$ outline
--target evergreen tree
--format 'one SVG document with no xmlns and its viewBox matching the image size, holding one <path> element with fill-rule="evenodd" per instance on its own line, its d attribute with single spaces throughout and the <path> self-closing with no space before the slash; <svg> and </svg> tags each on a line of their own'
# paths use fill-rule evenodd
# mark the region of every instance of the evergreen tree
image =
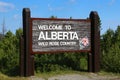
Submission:
<svg viewBox="0 0 120 80">
<path fill-rule="evenodd" d="M 106 70 L 107 71 L 115 72 L 120 73 L 120 26 L 118 26 L 117 30 L 115 32 L 112 30 L 111 29 L 107 30 L 107 32 L 106 33 L 102 35 L 101 44 L 102 52 L 102 56 L 101 59 L 102 57 L 102 62 L 101 63 L 102 69 Z"/>
</svg>

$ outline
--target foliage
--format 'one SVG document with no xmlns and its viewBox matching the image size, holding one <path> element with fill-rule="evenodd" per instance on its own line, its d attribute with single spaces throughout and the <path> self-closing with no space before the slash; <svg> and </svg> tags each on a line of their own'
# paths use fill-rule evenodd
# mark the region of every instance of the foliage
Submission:
<svg viewBox="0 0 120 80">
<path fill-rule="evenodd" d="M 17 77 L 19 76 L 15 77 L 11 77 L 4 74 L 0 73 L 0 80 L 30 80 L 29 78 L 21 77 Z"/>
<path fill-rule="evenodd" d="M 86 58 L 87 59 L 85 55 L 84 55 L 85 53 L 81 54 L 83 53 L 78 54 L 80 53 L 61 53 L 59 54 L 45 54 L 39 55 L 41 54 L 35 55 L 35 68 L 36 72 L 48 72 L 52 71 L 69 70 L 79 70 L 85 66 L 86 66 L 86 63 L 84 63 L 80 62 L 83 61 L 83 60 L 80 60 L 84 58 L 84 61 L 85 62 L 86 62 Z M 4 73 L 8 75 L 18 75 L 19 73 L 19 39 L 22 34 L 22 30 L 21 28 L 15 31 L 17 32 L 14 34 L 10 31 L 7 32 L 4 37 L 0 42 L 0 72 Z"/>
<path fill-rule="evenodd" d="M 114 72 L 120 73 L 120 27 L 119 25 L 116 31 L 110 30 L 112 29 L 107 30 L 107 32 L 106 33 L 102 35 L 101 42 L 101 47 L 102 55 L 101 56 L 102 60 L 101 65 L 104 70 Z"/>
<path fill-rule="evenodd" d="M 52 71 L 69 70 L 87 70 L 87 53 L 62 53 L 58 54 L 36 54 L 35 57 L 35 71 L 38 72 L 48 72 Z M 8 31 L 0 41 L 0 72 L 9 75 L 18 75 L 19 69 L 19 39 L 22 34 L 22 30 L 21 28 L 15 31 L 17 32 L 14 34 L 10 31 Z M 118 27 L 114 32 L 112 29 L 108 29 L 105 34 L 104 33 L 101 37 L 101 67 L 106 71 L 114 72 L 119 73 L 120 73 L 120 26 L 118 26 Z"/>
<path fill-rule="evenodd" d="M 53 15 L 49 18 L 54 19 L 58 18 L 56 17 L 58 16 L 53 16 Z"/>
<path fill-rule="evenodd" d="M 86 69 L 84 68 L 83 67 L 83 66 L 87 66 L 86 63 L 82 63 L 80 60 L 84 58 L 84 62 L 87 61 L 85 55 L 82 55 L 85 54 L 86 53 L 81 54 L 83 53 L 79 54 L 80 53 L 61 53 L 59 54 L 46 54 L 38 55 L 40 54 L 36 55 L 35 56 L 35 68 L 37 72 L 48 72 L 52 71 L 67 70 L 75 70 Z"/>
<path fill-rule="evenodd" d="M 4 73 L 8 75 L 17 75 L 19 70 L 19 37 L 22 32 L 21 30 L 23 29 L 18 29 L 16 32 L 16 34 L 14 34 L 10 31 L 7 32 L 4 37 L 0 42 L 0 72 Z"/>
</svg>

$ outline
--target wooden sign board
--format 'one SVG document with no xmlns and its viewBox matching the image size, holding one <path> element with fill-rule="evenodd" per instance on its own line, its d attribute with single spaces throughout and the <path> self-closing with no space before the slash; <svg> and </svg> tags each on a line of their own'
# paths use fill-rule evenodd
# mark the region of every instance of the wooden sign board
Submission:
<svg viewBox="0 0 120 80">
<path fill-rule="evenodd" d="M 34 75 L 34 54 L 52 53 L 69 52 L 88 52 L 88 71 L 91 72 L 99 72 L 100 70 L 100 39 L 99 20 L 99 16 L 96 11 L 91 11 L 90 16 L 89 14 L 89 19 L 61 19 L 39 18 L 33 18 L 31 17 L 31 13 L 29 8 L 24 8 L 23 11 L 22 16 L 23 14 L 23 34 L 20 39 L 20 76 L 26 76 L 26 77 Z"/>
<path fill-rule="evenodd" d="M 53 19 L 43 18 L 45 19 L 39 18 L 31 18 L 31 28 L 29 29 L 32 29 L 31 35 L 32 41 L 31 40 L 32 53 L 36 53 L 57 52 L 64 52 L 68 51 L 66 52 L 75 51 L 90 51 L 91 47 L 91 35 L 90 37 L 91 31 L 91 24 L 89 19 Z"/>
</svg>

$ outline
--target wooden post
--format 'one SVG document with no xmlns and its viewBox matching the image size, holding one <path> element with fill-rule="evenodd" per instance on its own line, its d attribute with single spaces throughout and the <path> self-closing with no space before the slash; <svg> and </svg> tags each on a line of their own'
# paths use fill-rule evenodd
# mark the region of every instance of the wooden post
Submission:
<svg viewBox="0 0 120 80">
<path fill-rule="evenodd" d="M 93 67 L 92 64 L 92 54 L 90 53 L 88 53 L 88 72 L 92 72 L 93 69 L 91 68 Z"/>
<path fill-rule="evenodd" d="M 20 67 L 20 76 L 24 76 L 24 63 L 25 65 L 24 60 L 24 41 L 23 36 L 20 36 L 20 59 L 19 57 L 20 60 L 19 61 L 20 65 L 19 63 Z"/>
<path fill-rule="evenodd" d="M 25 71 L 24 69 L 25 72 L 24 73 L 25 75 L 23 76 L 27 76 L 25 77 L 34 75 L 34 55 L 31 55 L 29 48 L 30 50 L 30 9 L 28 8 L 24 8 L 23 11 L 23 29 L 24 43 L 24 53 L 25 61 L 24 59 L 25 63 L 24 65 Z"/>
<path fill-rule="evenodd" d="M 92 61 L 92 72 L 99 72 L 100 70 L 100 29 L 99 25 L 100 27 L 99 22 L 99 17 L 97 12 L 93 11 L 90 13 L 91 25 L 91 47 Z"/>
</svg>

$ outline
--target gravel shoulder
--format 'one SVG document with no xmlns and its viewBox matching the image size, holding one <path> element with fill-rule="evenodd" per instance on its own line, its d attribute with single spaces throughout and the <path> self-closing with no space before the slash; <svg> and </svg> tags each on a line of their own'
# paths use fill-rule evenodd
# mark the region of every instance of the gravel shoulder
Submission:
<svg viewBox="0 0 120 80">
<path fill-rule="evenodd" d="M 34 76 L 30 77 L 30 80 L 120 80 L 120 76 L 116 75 L 101 75 L 93 73 L 87 73 L 85 74 L 66 74 L 58 75 L 46 78 L 43 78 Z"/>
</svg>

